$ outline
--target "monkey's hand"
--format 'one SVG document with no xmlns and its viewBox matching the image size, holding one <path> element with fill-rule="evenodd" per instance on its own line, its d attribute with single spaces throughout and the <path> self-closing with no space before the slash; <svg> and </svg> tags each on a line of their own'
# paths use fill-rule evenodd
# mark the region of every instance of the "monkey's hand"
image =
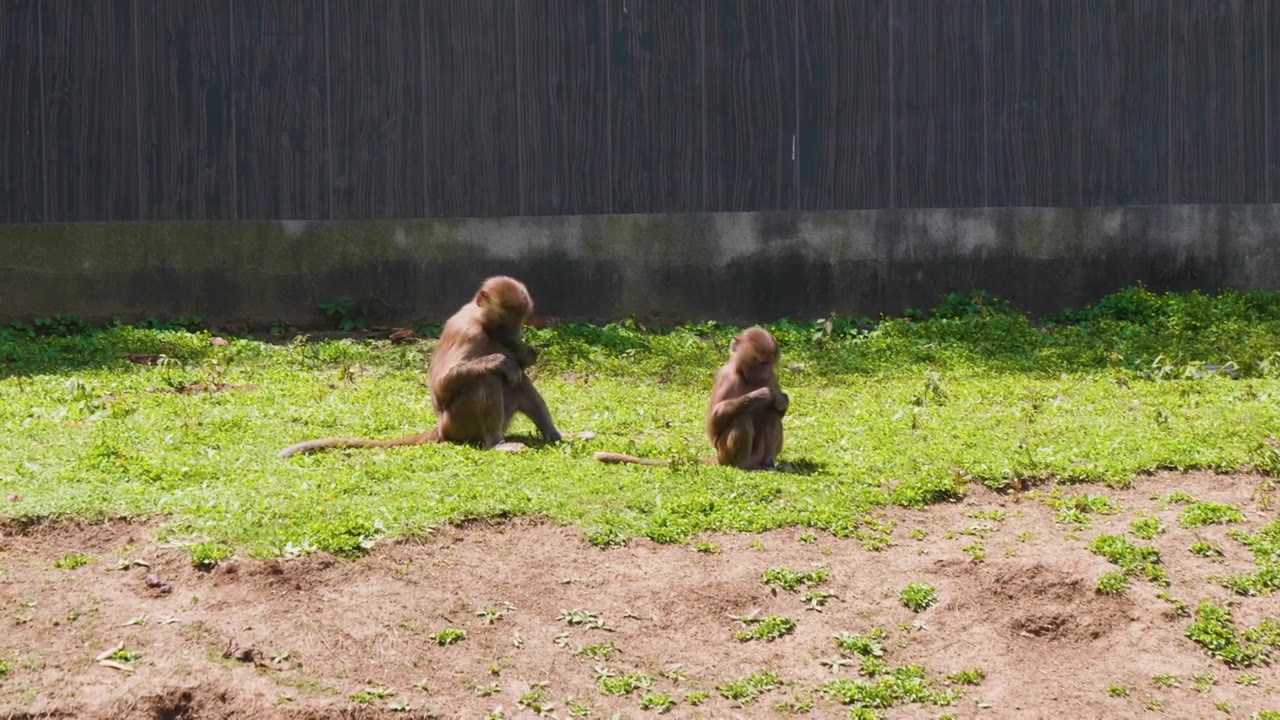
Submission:
<svg viewBox="0 0 1280 720">
<path fill-rule="evenodd" d="M 531 345 L 527 345 L 522 343 L 518 343 L 515 348 L 514 353 L 515 359 L 520 368 L 524 369 L 534 365 L 539 354 L 539 350 Z"/>
<path fill-rule="evenodd" d="M 772 404 L 774 401 L 774 393 L 772 389 L 767 387 L 763 387 L 755 390 L 742 397 L 753 405 L 760 404 Z"/>
<path fill-rule="evenodd" d="M 517 359 L 503 355 L 503 361 L 499 369 L 507 383 L 512 386 L 520 384 L 524 375 L 523 368 Z"/>
<path fill-rule="evenodd" d="M 776 411 L 781 414 L 785 414 L 789 407 L 789 396 L 784 392 L 778 391 L 774 393 L 773 400 L 773 406 Z"/>
</svg>

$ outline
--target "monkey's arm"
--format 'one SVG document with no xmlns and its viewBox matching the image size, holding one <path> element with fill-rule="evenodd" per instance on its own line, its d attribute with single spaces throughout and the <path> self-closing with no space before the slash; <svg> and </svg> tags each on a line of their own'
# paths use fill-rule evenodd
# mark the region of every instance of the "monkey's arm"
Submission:
<svg viewBox="0 0 1280 720">
<path fill-rule="evenodd" d="M 502 353 L 495 353 L 467 361 L 462 361 L 452 366 L 440 379 L 438 386 L 434 390 L 441 407 L 447 407 L 460 387 L 469 382 L 490 374 L 502 374 L 510 384 L 518 381 L 522 373 L 514 360 Z"/>
<path fill-rule="evenodd" d="M 712 434 L 717 435 L 721 434 L 727 426 L 744 413 L 754 412 L 768 407 L 775 402 L 775 395 L 773 389 L 767 388 L 760 388 L 745 395 L 716 403 L 712 408 L 710 414 L 710 429 Z"/>
</svg>

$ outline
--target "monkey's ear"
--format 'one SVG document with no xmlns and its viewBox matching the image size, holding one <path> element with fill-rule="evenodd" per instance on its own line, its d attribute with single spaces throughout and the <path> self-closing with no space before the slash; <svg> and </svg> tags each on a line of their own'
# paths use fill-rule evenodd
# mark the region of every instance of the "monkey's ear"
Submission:
<svg viewBox="0 0 1280 720">
<path fill-rule="evenodd" d="M 732 353 L 736 352 L 737 346 L 738 346 L 738 342 L 737 338 L 733 338 L 735 339 L 731 339 L 730 346 L 730 352 Z"/>
<path fill-rule="evenodd" d="M 489 303 L 491 298 L 487 290 L 481 289 L 477 291 L 475 299 L 477 305 L 483 306 Z"/>
</svg>

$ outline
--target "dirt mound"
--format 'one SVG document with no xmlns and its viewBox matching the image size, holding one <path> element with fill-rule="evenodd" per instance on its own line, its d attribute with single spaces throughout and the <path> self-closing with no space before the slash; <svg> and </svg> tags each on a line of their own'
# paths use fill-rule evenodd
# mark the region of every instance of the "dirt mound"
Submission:
<svg viewBox="0 0 1280 720">
<path fill-rule="evenodd" d="M 1212 717 L 1225 701 L 1238 717 L 1277 707 L 1275 670 L 1264 668 L 1250 685 L 1184 637 L 1189 620 L 1156 595 L 1162 591 L 1189 603 L 1230 597 L 1209 577 L 1249 570 L 1253 559 L 1221 526 L 1185 530 L 1176 524 L 1177 509 L 1152 502 L 1151 495 L 1181 489 L 1199 498 L 1241 506 L 1248 521 L 1230 527 L 1252 531 L 1276 516 L 1254 496 L 1260 477 L 1165 474 L 1139 480 L 1134 490 L 1105 491 L 1123 510 L 1080 530 L 1058 524 L 1046 503 L 974 491 L 960 504 L 886 512 L 881 521 L 894 525 L 890 546 L 874 552 L 864 542 L 800 530 L 701 537 L 719 553 L 640 540 L 606 552 L 585 544 L 576 530 L 525 519 L 442 529 L 424 539 L 383 544 L 358 562 L 317 555 L 294 560 L 231 560 L 206 573 L 192 568 L 185 551 L 156 544 L 149 523 L 7 525 L 0 536 L 0 608 L 8 622 L 0 640 L 0 718 L 131 718 L 176 720 L 485 717 L 500 707 L 505 718 L 532 717 L 538 707 L 555 716 L 642 717 L 641 703 L 675 702 L 673 717 L 775 717 L 778 702 L 830 718 L 847 712 L 820 691 L 832 679 L 868 681 L 855 658 L 841 657 L 835 636 L 884 629 L 883 660 L 888 666 L 922 665 L 936 688 L 948 686 L 946 675 L 979 668 L 985 678 L 951 707 L 893 707 L 888 716 L 932 718 L 949 711 L 959 718 L 1138 717 L 1155 701 L 1165 717 Z M 1094 590 L 1096 578 L 1114 567 L 1085 549 L 1091 536 L 1124 532 L 1138 516 L 1159 518 L 1165 529 L 1154 540 L 1172 584 L 1163 589 L 1136 578 L 1125 595 L 1104 597 Z M 826 567 L 828 580 L 789 591 L 764 584 L 767 569 L 811 570 Z M 783 682 L 751 700 L 717 689 L 760 670 L 774 671 Z M 930 585 L 938 602 L 919 614 L 905 608 L 898 594 L 909 582 Z M 771 641 L 743 641 L 737 634 L 772 616 L 795 624 Z M 1233 611 L 1241 623 L 1255 624 L 1275 601 L 1249 597 Z M 1226 553 L 1218 562 L 1186 551 L 1197 539 L 1217 543 Z M 83 568 L 60 569 L 53 562 L 74 552 L 96 558 Z M 1212 674 L 1216 681 L 1198 692 L 1191 679 Z M 1179 678 L 1174 688 L 1153 683 L 1156 674 Z M 94 660 L 119 647 L 110 667 Z M 1129 687 L 1128 696 L 1110 697 L 1111 685 Z M 117 560 L 143 560 L 120 570 Z"/>
</svg>

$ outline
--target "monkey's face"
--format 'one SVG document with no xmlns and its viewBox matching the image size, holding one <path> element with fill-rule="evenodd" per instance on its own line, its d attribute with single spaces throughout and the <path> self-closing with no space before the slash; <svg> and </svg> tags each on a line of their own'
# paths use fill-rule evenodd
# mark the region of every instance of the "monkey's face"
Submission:
<svg viewBox="0 0 1280 720">
<path fill-rule="evenodd" d="M 733 340 L 730 347 L 731 359 L 739 375 L 749 382 L 760 383 L 766 382 L 773 373 L 780 354 L 778 346 L 768 334 L 763 331 L 757 333 L 746 331 Z"/>
</svg>

